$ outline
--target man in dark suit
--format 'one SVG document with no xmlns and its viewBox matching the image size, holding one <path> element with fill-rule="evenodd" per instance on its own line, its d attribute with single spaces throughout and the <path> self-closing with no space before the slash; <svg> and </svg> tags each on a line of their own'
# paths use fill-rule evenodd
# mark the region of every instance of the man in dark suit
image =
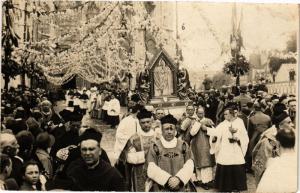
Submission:
<svg viewBox="0 0 300 193">
<path fill-rule="evenodd" d="M 249 140 L 248 150 L 246 156 L 246 162 L 247 162 L 246 166 L 250 171 L 252 164 L 252 152 L 255 146 L 259 140 L 262 133 L 266 130 L 272 126 L 272 124 L 270 116 L 267 115 L 262 112 L 262 109 L 260 104 L 259 103 L 255 103 L 254 106 L 255 113 L 249 118 L 248 132 Z"/>
</svg>

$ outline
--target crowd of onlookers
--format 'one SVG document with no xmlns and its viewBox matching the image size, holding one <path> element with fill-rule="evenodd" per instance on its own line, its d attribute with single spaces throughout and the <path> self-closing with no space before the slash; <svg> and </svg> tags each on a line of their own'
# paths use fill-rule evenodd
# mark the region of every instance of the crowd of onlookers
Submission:
<svg viewBox="0 0 300 193">
<path fill-rule="evenodd" d="M 98 89 L 94 87 L 82 90 L 72 89 L 65 92 L 62 97 L 56 97 L 51 93 L 43 89 L 37 89 L 33 90 L 24 88 L 2 90 L 1 96 L 1 118 L 0 151 L 1 160 L 0 189 L 9 190 L 51 190 L 122 191 L 196 191 L 195 187 L 199 186 L 206 190 L 214 188 L 220 191 L 243 191 L 247 189 L 247 173 L 254 175 L 258 190 L 270 192 L 277 190 L 293 190 L 296 186 L 294 171 L 296 164 L 294 149 L 295 143 L 295 131 L 297 116 L 297 101 L 295 95 L 289 94 L 268 93 L 265 86 L 242 85 L 238 87 L 225 87 L 198 92 L 190 95 L 191 103 L 186 106 L 186 112 L 178 119 L 168 113 L 166 109 L 160 107 L 156 109 L 144 103 L 138 93 L 124 92 L 108 89 Z M 93 119 L 99 119 L 116 129 L 113 155 L 109 158 L 100 145 L 102 135 L 97 128 L 92 128 L 82 121 L 84 116 L 89 116 Z M 54 109 L 56 100 L 65 99 L 64 109 L 56 112 Z M 291 172 L 289 179 L 290 186 L 286 187 L 287 179 L 280 179 L 280 176 L 287 176 L 286 172 Z M 121 118 L 121 106 L 127 106 L 127 112 Z M 277 169 L 284 166 L 284 170 Z"/>
</svg>

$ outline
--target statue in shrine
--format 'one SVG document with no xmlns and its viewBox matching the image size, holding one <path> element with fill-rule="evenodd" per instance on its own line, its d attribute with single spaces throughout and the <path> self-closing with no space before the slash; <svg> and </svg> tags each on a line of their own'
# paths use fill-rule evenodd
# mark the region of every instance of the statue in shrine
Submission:
<svg viewBox="0 0 300 193">
<path fill-rule="evenodd" d="M 190 84 L 189 79 L 189 75 L 187 69 L 183 68 L 184 69 L 180 69 L 178 72 L 177 79 L 178 77 L 177 91 L 179 98 L 183 100 L 188 99 L 189 99 L 189 88 L 191 87 Z"/>
<path fill-rule="evenodd" d="M 171 95 L 173 92 L 173 82 L 171 69 L 168 67 L 163 59 L 162 58 L 159 62 L 159 64 L 154 70 L 154 92 L 155 96 L 162 96 Z"/>
<path fill-rule="evenodd" d="M 148 102 L 150 95 L 150 84 L 149 71 L 146 69 L 145 71 L 140 73 L 137 77 L 138 78 L 137 81 L 137 89 L 143 102 L 146 103 Z"/>
</svg>

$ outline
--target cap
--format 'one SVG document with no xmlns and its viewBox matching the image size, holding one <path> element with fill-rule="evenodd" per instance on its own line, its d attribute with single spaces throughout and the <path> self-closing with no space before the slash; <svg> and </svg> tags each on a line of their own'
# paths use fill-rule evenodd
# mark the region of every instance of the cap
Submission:
<svg viewBox="0 0 300 193">
<path fill-rule="evenodd" d="M 169 114 L 161 118 L 161 124 L 164 125 L 162 124 L 167 124 L 167 123 L 176 125 L 177 124 L 177 120 L 173 115 Z"/>
<path fill-rule="evenodd" d="M 276 116 L 280 114 L 286 110 L 286 106 L 284 104 L 280 103 L 276 103 L 273 108 L 273 115 Z"/>
<path fill-rule="evenodd" d="M 152 113 L 149 111 L 145 109 L 142 109 L 142 111 L 141 109 L 137 115 L 137 117 L 140 121 L 140 119 L 151 118 L 152 117 Z"/>
<path fill-rule="evenodd" d="M 90 128 L 86 130 L 85 130 L 83 134 L 80 136 L 80 140 L 79 140 L 80 142 L 91 139 L 96 141 L 100 143 L 102 138 L 102 133 L 98 131 L 94 128 Z"/>
<path fill-rule="evenodd" d="M 279 124 L 288 117 L 290 116 L 285 112 L 282 112 L 282 113 L 276 116 L 273 116 L 272 119 L 273 124 L 278 125 Z"/>
</svg>

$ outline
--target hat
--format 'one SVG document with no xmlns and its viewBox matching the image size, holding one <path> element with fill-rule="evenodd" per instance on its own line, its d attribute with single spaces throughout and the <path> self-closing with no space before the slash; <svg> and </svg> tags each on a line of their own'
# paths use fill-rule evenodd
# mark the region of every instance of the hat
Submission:
<svg viewBox="0 0 300 193">
<path fill-rule="evenodd" d="M 280 114 L 272 117 L 272 120 L 273 124 L 278 125 L 279 124 L 288 117 L 290 116 L 284 111 Z"/>
<path fill-rule="evenodd" d="M 273 95 L 271 98 L 271 100 L 279 99 L 280 98 L 276 95 Z"/>
<path fill-rule="evenodd" d="M 88 128 L 90 129 L 85 130 L 83 134 L 79 137 L 80 140 L 79 141 L 81 142 L 85 140 L 91 139 L 96 141 L 100 143 L 102 138 L 102 133 L 97 131 L 97 130 L 93 128 Z"/>
<path fill-rule="evenodd" d="M 139 102 L 141 99 L 139 95 L 138 94 L 134 94 L 131 96 L 131 100 L 135 102 Z"/>
<path fill-rule="evenodd" d="M 17 119 L 22 118 L 23 120 L 26 116 L 26 113 L 23 107 L 17 107 L 14 113 L 14 118 Z"/>
<path fill-rule="evenodd" d="M 137 115 L 137 117 L 140 121 L 140 119 L 151 118 L 152 117 L 152 113 L 149 111 L 145 109 L 142 109 L 142 111 L 141 109 Z"/>
<path fill-rule="evenodd" d="M 169 114 L 161 118 L 161 123 L 162 125 L 167 123 L 176 125 L 177 124 L 177 120 L 173 115 Z"/>
<path fill-rule="evenodd" d="M 224 109 L 228 109 L 229 108 L 235 110 L 239 109 L 238 108 L 238 104 L 235 102 L 228 102 L 226 106 L 225 105 Z"/>
<path fill-rule="evenodd" d="M 280 114 L 286 110 L 286 106 L 284 104 L 280 103 L 276 103 L 273 108 L 273 115 L 276 116 Z"/>
<path fill-rule="evenodd" d="M 293 98 L 288 100 L 288 105 L 290 102 L 297 101 L 295 100 L 297 99 Z"/>
<path fill-rule="evenodd" d="M 65 122 L 73 121 L 76 122 L 81 121 L 84 115 L 79 111 L 73 111 L 73 112 L 67 109 L 64 110 L 60 112 L 59 113 L 59 114 Z"/>
</svg>

